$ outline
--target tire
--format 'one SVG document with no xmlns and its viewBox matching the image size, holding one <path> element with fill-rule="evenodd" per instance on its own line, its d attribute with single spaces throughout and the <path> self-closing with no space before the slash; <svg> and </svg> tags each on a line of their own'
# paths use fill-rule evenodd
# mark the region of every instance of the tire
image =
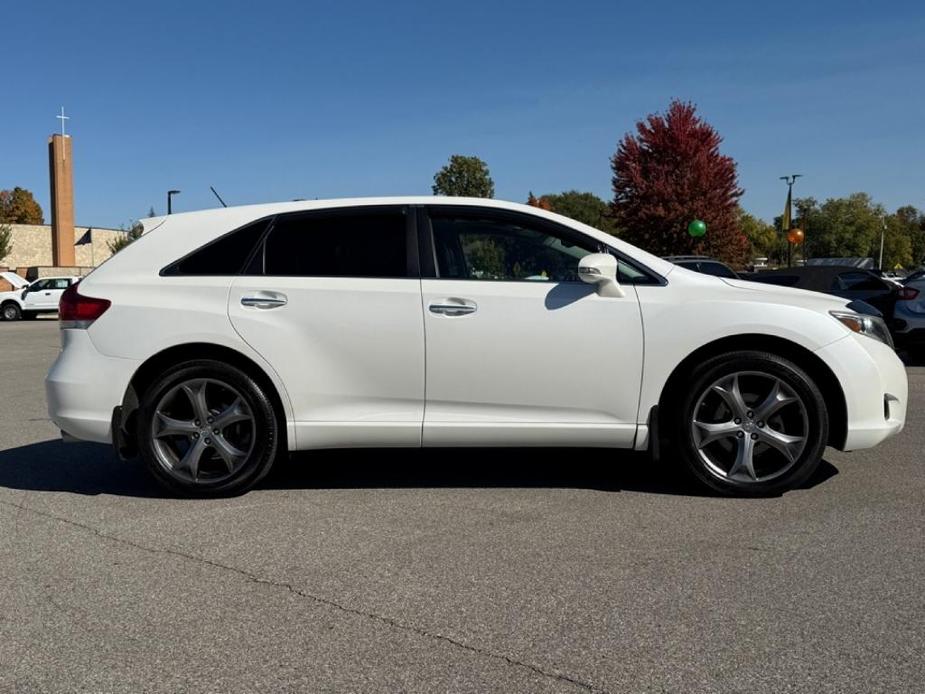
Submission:
<svg viewBox="0 0 925 694">
<path fill-rule="evenodd" d="M 22 312 L 19 306 L 14 302 L 10 301 L 0 306 L 0 315 L 4 321 L 16 321 L 22 319 Z"/>
<path fill-rule="evenodd" d="M 671 420 L 665 428 L 674 443 L 675 453 L 685 470 L 700 484 L 721 494 L 733 496 L 770 496 L 798 487 L 810 477 L 819 465 L 828 439 L 828 415 L 822 393 L 809 375 L 796 364 L 778 355 L 757 351 L 736 351 L 719 355 L 696 367 L 681 388 L 675 391 L 677 405 L 668 409 Z"/>
<path fill-rule="evenodd" d="M 174 494 L 202 497 L 229 496 L 246 492 L 268 473 L 274 462 L 281 437 L 280 426 L 267 392 L 260 384 L 243 371 L 222 362 L 210 360 L 195 360 L 177 364 L 144 392 L 141 399 L 136 430 L 139 455 L 149 471 L 162 486 Z"/>
</svg>

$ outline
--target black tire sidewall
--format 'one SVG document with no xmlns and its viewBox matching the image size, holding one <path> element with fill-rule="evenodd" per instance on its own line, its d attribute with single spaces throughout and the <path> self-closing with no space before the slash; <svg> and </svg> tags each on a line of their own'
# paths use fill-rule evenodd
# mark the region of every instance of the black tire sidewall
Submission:
<svg viewBox="0 0 925 694">
<path fill-rule="evenodd" d="M 240 494 L 248 490 L 267 474 L 275 459 L 280 438 L 280 426 L 270 400 L 262 386 L 247 374 L 225 363 L 211 360 L 195 360 L 176 365 L 161 378 L 156 381 L 142 394 L 137 429 L 138 448 L 140 456 L 146 467 L 159 483 L 171 492 L 185 496 L 210 497 Z M 181 382 L 196 378 L 213 378 L 227 383 L 235 388 L 247 402 L 255 418 L 255 440 L 253 449 L 244 464 L 231 478 L 212 484 L 207 483 L 193 484 L 185 483 L 171 476 L 160 464 L 153 447 L 152 424 L 156 405 L 167 391 Z"/>
<path fill-rule="evenodd" d="M 676 443 L 675 449 L 687 472 L 703 485 L 722 494 L 738 496 L 765 496 L 777 494 L 800 485 L 808 479 L 817 468 L 825 449 L 828 436 L 828 417 L 823 395 L 810 376 L 796 364 L 778 355 L 755 351 L 741 351 L 716 356 L 696 367 L 679 394 L 678 404 L 674 412 L 674 425 L 671 429 Z M 779 378 L 796 391 L 805 404 L 808 421 L 808 440 L 801 455 L 789 471 L 780 477 L 761 483 L 743 484 L 720 478 L 711 473 L 699 456 L 690 425 L 694 415 L 694 408 L 700 395 L 708 386 L 726 375 L 745 371 L 761 372 Z"/>
</svg>

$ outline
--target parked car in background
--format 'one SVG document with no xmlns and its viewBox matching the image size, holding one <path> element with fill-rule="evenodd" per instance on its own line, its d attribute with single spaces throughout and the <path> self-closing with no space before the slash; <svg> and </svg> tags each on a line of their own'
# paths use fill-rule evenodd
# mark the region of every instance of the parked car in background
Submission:
<svg viewBox="0 0 925 694">
<path fill-rule="evenodd" d="M 891 329 L 898 347 L 911 351 L 921 351 L 925 346 L 925 272 L 916 278 L 907 279 L 903 285 L 902 293 L 903 298 L 896 303 L 891 322 Z"/>
<path fill-rule="evenodd" d="M 901 281 L 904 284 L 906 284 L 920 280 L 925 278 L 925 269 L 920 269 L 910 273 L 904 277 Z"/>
<path fill-rule="evenodd" d="M 0 293 L 0 317 L 6 321 L 13 321 L 25 318 L 33 318 L 41 314 L 56 313 L 63 292 L 70 286 L 77 283 L 81 278 L 76 276 L 52 277 L 38 279 L 22 288 L 7 292 Z M 13 281 L 7 275 L 12 273 L 5 273 L 3 278 Z"/>
<path fill-rule="evenodd" d="M 737 279 L 740 277 L 732 268 L 718 260 L 706 256 L 690 255 L 682 255 L 678 256 L 666 256 L 664 259 L 675 264 L 700 273 L 724 278 Z"/>
<path fill-rule="evenodd" d="M 816 470 L 827 444 L 845 451 L 872 447 L 903 429 L 908 380 L 882 319 L 857 312 L 845 299 L 691 272 L 580 222 L 534 207 L 490 199 L 421 197 L 325 200 L 225 208 L 144 220 L 145 234 L 63 294 L 60 315 L 62 348 L 45 381 L 50 415 L 65 437 L 112 443 L 123 457 L 138 454 L 154 477 L 174 492 L 203 496 L 238 493 L 256 484 L 284 451 L 347 447 L 570 446 L 663 451 L 703 484 L 728 495 L 766 495 L 799 486 Z M 619 463 L 605 451 L 594 455 L 603 465 Z"/>
<path fill-rule="evenodd" d="M 889 324 L 892 319 L 897 301 L 903 301 L 913 295 L 903 291 L 903 287 L 878 275 L 875 271 L 848 266 L 822 265 L 810 265 L 801 267 L 787 268 L 743 275 L 743 279 L 750 281 L 821 292 L 844 298 L 850 301 L 862 301 L 875 307 Z"/>
</svg>

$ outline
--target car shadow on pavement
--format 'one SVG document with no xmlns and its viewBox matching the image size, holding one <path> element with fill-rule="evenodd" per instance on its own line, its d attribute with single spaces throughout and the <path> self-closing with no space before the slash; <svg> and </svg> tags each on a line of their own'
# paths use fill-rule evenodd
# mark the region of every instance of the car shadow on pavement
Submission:
<svg viewBox="0 0 925 694">
<path fill-rule="evenodd" d="M 706 497 L 707 493 L 674 471 L 668 461 L 653 462 L 646 454 L 602 449 L 467 449 L 380 449 L 330 450 L 298 453 L 275 467 L 271 474 L 258 487 L 265 489 L 464 488 L 572 488 L 613 492 L 622 491 Z M 19 490 L 61 492 L 89 495 L 105 494 L 154 498 L 166 496 L 137 461 L 121 462 L 109 446 L 90 443 L 68 443 L 52 440 L 0 451 L 0 487 Z M 824 460 L 803 489 L 817 486 L 839 473 L 834 466 Z"/>
</svg>

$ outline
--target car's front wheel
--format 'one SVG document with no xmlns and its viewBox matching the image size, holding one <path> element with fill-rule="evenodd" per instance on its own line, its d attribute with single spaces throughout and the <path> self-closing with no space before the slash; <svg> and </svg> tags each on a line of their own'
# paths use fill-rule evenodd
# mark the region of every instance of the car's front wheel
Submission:
<svg viewBox="0 0 925 694">
<path fill-rule="evenodd" d="M 258 482 L 269 470 L 276 456 L 279 439 L 279 425 L 269 398 L 263 387 L 247 374 L 225 363 L 209 360 L 196 360 L 177 365 L 145 390 L 139 410 L 137 432 L 140 456 L 156 479 L 171 491 L 194 496 L 215 496 L 242 493 Z"/>
<path fill-rule="evenodd" d="M 684 386 L 676 410 L 672 413 L 674 441 L 687 470 L 700 482 L 721 493 L 742 496 L 759 496 L 778 493 L 798 486 L 808 479 L 820 462 L 828 436 L 828 418 L 823 396 L 813 379 L 796 364 L 778 355 L 754 351 L 738 351 L 715 356 L 694 369 Z"/>
<path fill-rule="evenodd" d="M 19 320 L 22 316 L 21 310 L 17 304 L 11 301 L 4 304 L 0 308 L 0 317 L 6 321 L 14 321 Z"/>
</svg>

